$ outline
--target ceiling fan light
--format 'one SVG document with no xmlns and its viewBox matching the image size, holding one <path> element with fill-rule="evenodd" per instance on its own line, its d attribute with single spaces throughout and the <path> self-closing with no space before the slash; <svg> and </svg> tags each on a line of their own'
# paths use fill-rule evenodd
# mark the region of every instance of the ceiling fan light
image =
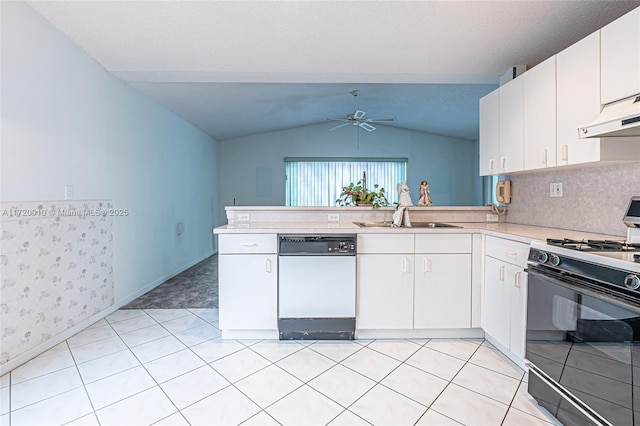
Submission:
<svg viewBox="0 0 640 426">
<path fill-rule="evenodd" d="M 360 110 L 356 110 L 353 115 L 354 119 L 359 120 L 363 119 L 364 118 L 366 114 L 365 112 Z"/>
<path fill-rule="evenodd" d="M 370 132 L 376 130 L 376 127 L 373 126 L 368 123 L 364 122 L 359 124 L 363 129 L 368 131 Z"/>
</svg>

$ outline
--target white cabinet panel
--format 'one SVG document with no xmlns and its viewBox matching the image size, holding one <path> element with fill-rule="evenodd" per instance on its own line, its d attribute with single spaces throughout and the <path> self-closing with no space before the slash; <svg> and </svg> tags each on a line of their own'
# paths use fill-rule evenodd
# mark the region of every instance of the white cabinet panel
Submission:
<svg viewBox="0 0 640 426">
<path fill-rule="evenodd" d="M 600 138 L 579 139 L 578 128 L 590 123 L 600 114 L 600 94 L 598 89 L 600 80 L 600 32 L 595 32 L 556 55 L 557 77 L 557 165 L 568 165 L 586 163 L 600 160 Z"/>
<path fill-rule="evenodd" d="M 511 302 L 509 293 L 506 289 L 505 279 L 507 274 L 507 264 L 491 257 L 487 256 L 485 260 L 485 275 L 484 290 L 482 312 L 482 327 L 486 333 L 490 335 L 499 342 L 506 348 L 509 348 L 510 332 L 509 322 L 510 316 L 510 306 Z"/>
<path fill-rule="evenodd" d="M 414 235 L 410 234 L 367 234 L 365 235 L 358 235 L 357 244 L 357 252 L 361 254 L 373 254 L 396 253 L 414 253 Z"/>
<path fill-rule="evenodd" d="M 525 354 L 526 332 L 527 288 L 527 275 L 522 268 L 514 266 L 510 266 L 507 273 L 509 278 L 508 283 L 510 294 L 510 333 L 509 346 L 511 353 L 520 359 L 524 359 Z"/>
<path fill-rule="evenodd" d="M 501 345 L 507 351 L 509 356 L 520 365 L 524 363 L 527 301 L 527 275 L 525 271 L 529 245 L 495 237 L 487 236 L 485 244 L 485 272 L 482 314 L 482 326 L 485 332 Z"/>
<path fill-rule="evenodd" d="M 499 88 L 499 148 L 500 152 L 499 169 L 499 173 L 502 174 L 511 172 L 522 171 L 524 166 L 524 131 L 523 98 L 523 78 L 517 78 L 509 82 Z"/>
<path fill-rule="evenodd" d="M 415 254 L 415 290 L 414 313 L 414 328 L 429 328 L 433 329 L 448 328 L 471 328 L 471 254 Z"/>
<path fill-rule="evenodd" d="M 527 72 L 523 75 L 524 107 L 524 170 L 532 170 L 556 166 L 556 61 L 555 56 L 548 59 Z"/>
<path fill-rule="evenodd" d="M 470 234 L 415 234 L 415 253 L 471 253 L 471 242 L 472 238 Z"/>
<path fill-rule="evenodd" d="M 220 328 L 224 330 L 277 330 L 277 290 L 278 264 L 276 255 L 250 255 L 220 254 L 218 258 L 219 264 L 219 318 Z"/>
<path fill-rule="evenodd" d="M 219 236 L 219 253 L 224 254 L 235 253 L 240 254 L 263 253 L 277 253 L 277 238 L 276 234 L 225 234 Z"/>
<path fill-rule="evenodd" d="M 506 239 L 490 236 L 486 236 L 485 251 L 486 255 L 525 268 L 530 247 L 530 245 Z"/>
<path fill-rule="evenodd" d="M 356 327 L 360 329 L 411 329 L 413 325 L 413 301 L 414 279 L 413 258 L 413 254 L 358 254 L 357 259 L 358 303 Z"/>
<path fill-rule="evenodd" d="M 640 8 L 637 8 L 601 29 L 601 70 L 602 74 L 601 87 L 601 104 L 607 104 L 640 93 Z"/>
<path fill-rule="evenodd" d="M 495 90 L 479 100 L 479 139 L 480 161 L 479 168 L 481 176 L 491 175 L 499 173 L 499 91 Z"/>
</svg>

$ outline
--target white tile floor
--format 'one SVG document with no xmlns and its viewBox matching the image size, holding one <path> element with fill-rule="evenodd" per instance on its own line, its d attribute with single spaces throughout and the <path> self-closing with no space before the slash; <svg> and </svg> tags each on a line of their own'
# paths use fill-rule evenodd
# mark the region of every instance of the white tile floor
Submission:
<svg viewBox="0 0 640 426">
<path fill-rule="evenodd" d="M 120 310 L 31 361 L 0 378 L 0 426 L 41 425 L 271 425 L 331 424 L 336 425 L 548 425 L 551 421 L 527 394 L 525 374 L 485 341 L 457 339 L 330 341 L 249 341 L 221 340 L 216 309 Z"/>
</svg>

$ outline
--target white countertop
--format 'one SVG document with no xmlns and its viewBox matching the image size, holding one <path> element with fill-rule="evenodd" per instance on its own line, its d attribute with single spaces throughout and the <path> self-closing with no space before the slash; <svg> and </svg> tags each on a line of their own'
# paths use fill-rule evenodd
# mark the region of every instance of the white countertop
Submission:
<svg viewBox="0 0 640 426">
<path fill-rule="evenodd" d="M 253 222 L 249 223 L 239 223 L 231 226 L 225 225 L 214 229 L 214 234 L 272 233 L 300 233 L 309 234 L 322 233 L 326 234 L 351 233 L 361 234 L 380 233 L 461 233 L 476 232 L 514 240 L 525 243 L 529 243 L 534 240 L 544 240 L 548 238 L 601 239 L 607 239 L 624 240 L 624 237 L 574 231 L 564 229 L 543 227 L 509 223 L 486 223 L 482 222 L 468 223 L 461 223 L 447 222 L 462 227 L 460 228 L 361 228 L 353 223 L 335 222 Z"/>
</svg>

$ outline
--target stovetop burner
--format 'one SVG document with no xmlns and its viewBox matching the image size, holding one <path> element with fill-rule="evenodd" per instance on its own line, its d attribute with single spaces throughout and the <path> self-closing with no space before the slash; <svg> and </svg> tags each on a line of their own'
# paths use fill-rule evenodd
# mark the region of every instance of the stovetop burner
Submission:
<svg viewBox="0 0 640 426">
<path fill-rule="evenodd" d="M 624 241 L 606 240 L 578 240 L 568 239 L 547 239 L 548 245 L 558 246 L 570 249 L 582 251 L 592 251 L 615 252 L 633 252 L 640 251 L 640 244 L 634 243 L 628 243 Z"/>
</svg>

